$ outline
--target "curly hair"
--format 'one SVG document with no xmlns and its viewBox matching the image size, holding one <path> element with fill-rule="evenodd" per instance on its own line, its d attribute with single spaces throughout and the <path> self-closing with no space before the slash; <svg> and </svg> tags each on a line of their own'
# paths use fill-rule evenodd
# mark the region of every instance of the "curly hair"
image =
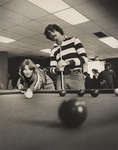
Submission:
<svg viewBox="0 0 118 150">
<path fill-rule="evenodd" d="M 62 28 L 55 24 L 50 24 L 45 28 L 44 35 L 45 35 L 47 39 L 52 40 L 53 40 L 51 36 L 51 33 L 49 32 L 53 32 L 56 31 L 60 33 L 62 35 L 64 35 L 64 32 Z"/>
</svg>

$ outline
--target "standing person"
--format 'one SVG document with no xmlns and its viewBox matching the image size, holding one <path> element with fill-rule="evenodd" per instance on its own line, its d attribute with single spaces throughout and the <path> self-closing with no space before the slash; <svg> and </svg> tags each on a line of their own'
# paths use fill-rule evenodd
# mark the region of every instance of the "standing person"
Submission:
<svg viewBox="0 0 118 150">
<path fill-rule="evenodd" d="M 64 73 L 64 83 L 65 89 L 85 89 L 84 81 L 84 77 L 83 72 L 88 71 L 84 68 L 86 68 L 88 61 L 87 55 L 83 45 L 82 44 L 80 40 L 76 37 L 69 37 L 65 36 L 64 32 L 61 27 L 55 24 L 49 24 L 45 29 L 44 33 L 46 37 L 46 38 L 54 42 L 53 48 L 51 49 L 50 62 L 50 72 L 54 74 L 57 74 L 57 89 L 61 89 L 60 78 L 60 72 L 63 71 Z"/>
<path fill-rule="evenodd" d="M 27 98 L 32 98 L 33 95 L 33 91 L 40 90 L 55 90 L 54 85 L 52 80 L 44 71 L 37 67 L 31 59 L 25 59 L 22 63 L 19 69 L 19 74 L 20 76 L 17 82 L 17 85 L 18 89 L 22 91 L 23 89 L 25 92 L 26 99 Z M 28 96 L 29 92 L 32 96 L 30 97 Z"/>
<path fill-rule="evenodd" d="M 92 85 L 92 80 L 89 73 L 86 72 L 84 73 L 85 77 L 85 88 L 88 89 L 92 89 L 93 88 Z"/>
<path fill-rule="evenodd" d="M 99 80 L 98 79 L 99 73 L 97 69 L 92 69 L 93 74 L 92 85 L 93 87 L 91 88 L 95 89 L 99 89 Z"/>
<path fill-rule="evenodd" d="M 113 71 L 110 63 L 106 63 L 105 66 L 105 70 L 100 73 L 98 79 L 99 77 L 100 87 L 101 88 L 102 88 L 105 89 L 103 88 L 109 89 L 113 89 L 114 87 L 114 83 L 116 76 L 114 71 Z"/>
</svg>

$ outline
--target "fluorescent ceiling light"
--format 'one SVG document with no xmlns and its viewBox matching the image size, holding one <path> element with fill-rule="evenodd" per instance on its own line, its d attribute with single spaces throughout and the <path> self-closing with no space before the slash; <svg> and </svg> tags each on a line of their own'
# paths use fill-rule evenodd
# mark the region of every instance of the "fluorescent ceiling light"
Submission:
<svg viewBox="0 0 118 150">
<path fill-rule="evenodd" d="M 69 8 L 69 9 L 64 10 L 60 12 L 53 14 L 56 16 L 71 24 L 74 25 L 82 23 L 89 21 L 89 19 L 88 19 L 84 16 L 74 9 L 73 8 Z"/>
<path fill-rule="evenodd" d="M 15 41 L 15 40 L 7 37 L 1 36 L 0 37 L 0 42 L 3 43 L 10 43 Z"/>
<path fill-rule="evenodd" d="M 118 48 L 118 40 L 113 37 L 103 37 L 105 38 L 100 38 L 99 40 L 113 48 Z"/>
<path fill-rule="evenodd" d="M 27 1 L 31 2 L 37 6 L 44 9 L 50 13 L 59 12 L 57 11 L 63 10 L 70 7 L 70 6 L 61 0 L 29 0 Z"/>
<path fill-rule="evenodd" d="M 49 49 L 43 49 L 39 51 L 42 52 L 50 54 L 51 50 Z"/>
</svg>

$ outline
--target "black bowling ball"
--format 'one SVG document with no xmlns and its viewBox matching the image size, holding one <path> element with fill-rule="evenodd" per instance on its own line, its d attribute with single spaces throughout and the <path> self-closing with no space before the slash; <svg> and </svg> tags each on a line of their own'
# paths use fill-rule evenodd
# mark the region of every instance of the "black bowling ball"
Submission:
<svg viewBox="0 0 118 150">
<path fill-rule="evenodd" d="M 66 126 L 66 127 L 73 128 L 81 126 L 86 119 L 87 117 L 87 107 L 85 101 L 80 101 L 76 99 L 73 98 L 73 99 L 63 101 L 60 106 L 59 109 L 58 113 L 59 117 L 60 121 L 61 119 L 62 124 Z"/>
</svg>

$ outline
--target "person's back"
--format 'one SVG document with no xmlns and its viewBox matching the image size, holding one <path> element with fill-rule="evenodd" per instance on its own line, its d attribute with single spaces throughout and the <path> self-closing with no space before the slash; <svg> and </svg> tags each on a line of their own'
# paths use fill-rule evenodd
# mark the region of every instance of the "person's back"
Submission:
<svg viewBox="0 0 118 150">
<path fill-rule="evenodd" d="M 110 64 L 106 64 L 105 66 L 105 70 L 100 73 L 99 78 L 101 85 L 102 86 L 104 87 L 102 88 L 114 88 L 114 84 L 115 74 L 113 70 L 111 69 L 111 65 Z"/>
<path fill-rule="evenodd" d="M 113 79 L 114 74 L 113 70 L 106 70 L 104 71 L 103 71 L 102 75 L 104 80 L 106 81 L 107 88 L 114 88 L 114 77 Z"/>
</svg>

